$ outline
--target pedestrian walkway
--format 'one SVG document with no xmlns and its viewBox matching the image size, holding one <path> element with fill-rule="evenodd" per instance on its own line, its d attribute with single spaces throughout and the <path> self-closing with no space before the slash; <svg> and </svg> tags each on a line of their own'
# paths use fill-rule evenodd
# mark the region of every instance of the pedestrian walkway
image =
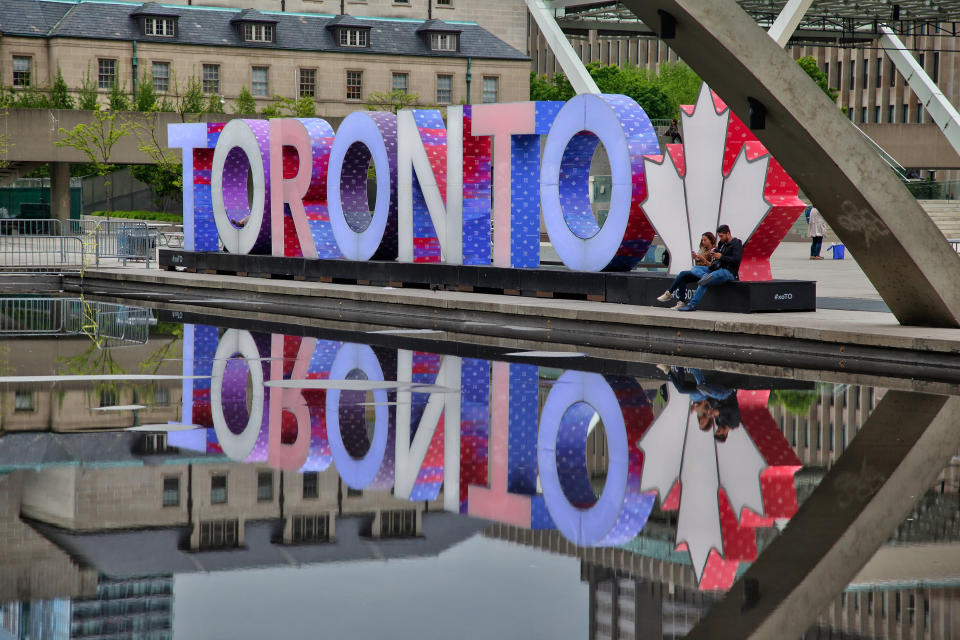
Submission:
<svg viewBox="0 0 960 640">
<path fill-rule="evenodd" d="M 825 260 L 809 260 L 809 242 L 785 242 L 780 245 L 774 253 L 771 260 L 771 266 L 774 277 L 780 279 L 792 279 L 813 280 L 817 282 L 817 301 L 819 309 L 839 309 L 857 311 L 887 312 L 888 309 L 872 284 L 849 253 L 841 260 L 831 260 L 832 252 L 826 251 L 830 243 L 825 243 L 821 254 Z"/>
</svg>

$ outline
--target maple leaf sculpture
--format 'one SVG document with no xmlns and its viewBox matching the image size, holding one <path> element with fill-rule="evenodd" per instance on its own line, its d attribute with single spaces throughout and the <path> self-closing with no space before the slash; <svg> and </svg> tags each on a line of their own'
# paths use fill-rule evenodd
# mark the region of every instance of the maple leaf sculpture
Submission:
<svg viewBox="0 0 960 640">
<path fill-rule="evenodd" d="M 675 274 L 692 266 L 690 252 L 698 250 L 701 234 L 723 224 L 728 224 L 733 235 L 744 240 L 744 251 L 740 271 L 740 280 L 763 281 L 772 279 L 770 257 L 806 206 L 798 197 L 798 186 L 743 123 L 704 83 L 695 106 L 682 106 L 683 144 L 666 144 L 667 155 L 644 157 L 650 192 L 642 205 L 644 213 L 670 251 L 670 273 Z"/>
</svg>

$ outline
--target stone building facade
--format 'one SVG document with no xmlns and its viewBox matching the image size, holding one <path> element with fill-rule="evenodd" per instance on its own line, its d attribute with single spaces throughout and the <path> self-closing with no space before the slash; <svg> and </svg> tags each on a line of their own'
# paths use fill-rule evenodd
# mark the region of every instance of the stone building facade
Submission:
<svg viewBox="0 0 960 640">
<path fill-rule="evenodd" d="M 170 0 L 164 4 L 198 5 L 282 12 L 334 15 L 344 13 L 356 16 L 394 18 L 417 20 L 467 21 L 476 23 L 520 51 L 526 52 L 529 16 L 524 0 L 486 0 L 469 2 L 464 0 L 236 0 Z"/>
<path fill-rule="evenodd" d="M 238 95 L 246 87 L 261 110 L 277 96 L 288 98 L 312 97 L 318 116 L 338 117 L 366 107 L 371 94 L 401 90 L 418 96 L 418 105 L 521 101 L 529 96 L 529 57 L 476 23 L 461 21 L 462 10 L 451 9 L 451 23 L 440 19 L 342 16 L 134 3 L 81 2 L 76 4 L 35 0 L 0 0 L 2 14 L 20 16 L 5 26 L 0 42 L 0 72 L 4 84 L 16 88 L 51 85 L 59 69 L 70 89 L 77 89 L 86 81 L 95 84 L 104 101 L 114 83 L 132 93 L 137 83 L 151 82 L 160 95 L 181 95 L 188 80 L 198 81 L 207 100 L 220 98 L 225 111 L 232 112 Z M 355 3 L 365 14 L 379 11 L 378 3 Z M 41 6 L 41 11 L 26 11 L 26 5 Z"/>
</svg>

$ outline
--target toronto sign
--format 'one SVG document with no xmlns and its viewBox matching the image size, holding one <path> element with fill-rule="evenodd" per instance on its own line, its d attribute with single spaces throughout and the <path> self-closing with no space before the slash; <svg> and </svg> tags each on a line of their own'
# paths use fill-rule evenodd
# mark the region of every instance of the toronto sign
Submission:
<svg viewBox="0 0 960 640">
<path fill-rule="evenodd" d="M 623 95 L 579 95 L 567 102 L 530 102 L 446 107 L 446 118 L 435 109 L 354 112 L 336 130 L 321 118 L 237 119 L 229 122 L 169 125 L 168 146 L 183 150 L 184 250 L 319 259 L 373 260 L 525 268 L 539 268 L 541 221 L 562 263 L 577 271 L 629 271 L 642 261 L 657 234 L 669 250 L 671 274 L 688 268 L 701 234 L 725 223 L 744 241 L 741 280 L 771 280 L 769 257 L 803 210 L 796 184 L 747 128 L 705 84 L 695 106 L 682 107 L 684 142 L 661 149 L 653 124 L 638 103 Z M 600 143 L 607 154 L 612 182 L 608 215 L 599 223 L 590 196 L 591 164 Z M 369 207 L 368 183 L 375 183 L 375 206 Z"/>
</svg>

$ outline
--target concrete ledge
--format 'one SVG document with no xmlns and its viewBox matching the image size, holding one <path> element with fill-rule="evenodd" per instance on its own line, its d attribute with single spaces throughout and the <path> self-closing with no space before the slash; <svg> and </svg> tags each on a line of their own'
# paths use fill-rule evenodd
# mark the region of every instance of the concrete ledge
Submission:
<svg viewBox="0 0 960 640">
<path fill-rule="evenodd" d="M 903 327 L 889 314 L 835 311 L 754 315 L 707 312 L 684 314 L 665 309 L 593 302 L 527 298 L 484 294 L 283 281 L 135 269 L 89 270 L 84 279 L 66 276 L 64 284 L 67 291 L 156 302 L 210 314 L 226 312 L 255 317 L 269 314 L 294 320 L 298 318 L 439 331 L 513 341 L 537 342 L 559 349 L 571 346 L 624 354 L 641 352 L 733 362 L 738 364 L 855 373 L 879 378 L 890 377 L 937 381 L 951 389 L 960 384 L 960 330 Z"/>
<path fill-rule="evenodd" d="M 287 280 L 380 286 L 392 285 L 398 288 L 505 294 L 527 297 L 583 300 L 652 306 L 663 306 L 656 300 L 671 284 L 674 276 L 662 273 L 630 272 L 587 272 L 548 267 L 521 269 L 474 265 L 450 265 L 429 263 L 401 263 L 394 261 L 356 261 L 233 254 L 220 252 L 198 252 L 178 250 L 159 250 L 159 262 L 161 269 L 228 275 L 250 275 Z M 808 280 L 775 280 L 759 282 L 738 281 L 710 288 L 698 305 L 701 310 L 739 313 L 813 311 L 816 307 L 816 283 Z M 692 295 L 693 283 L 686 293 Z"/>
</svg>

